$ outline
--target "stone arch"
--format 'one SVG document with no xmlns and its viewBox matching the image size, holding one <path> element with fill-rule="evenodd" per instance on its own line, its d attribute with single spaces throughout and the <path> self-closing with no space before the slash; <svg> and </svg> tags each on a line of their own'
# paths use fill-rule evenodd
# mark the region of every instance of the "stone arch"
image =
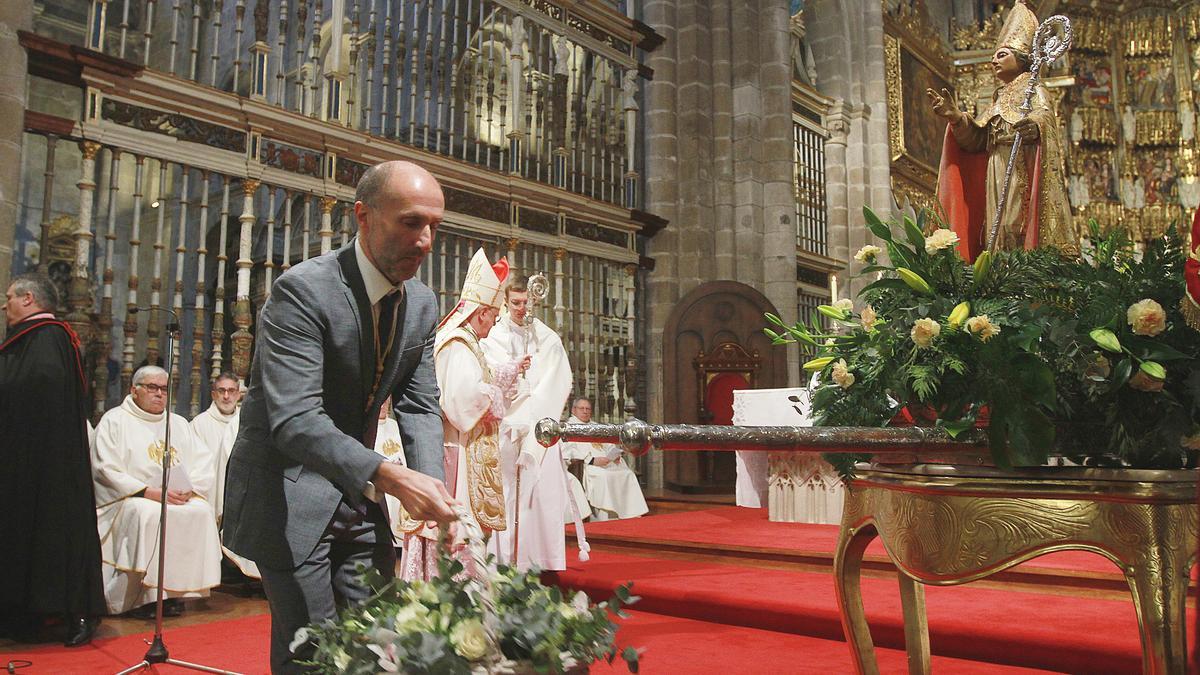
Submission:
<svg viewBox="0 0 1200 675">
<path fill-rule="evenodd" d="M 663 423 L 704 424 L 700 410 L 701 392 L 694 360 L 701 354 L 707 354 L 723 343 L 735 343 L 751 354 L 756 352 L 761 361 L 753 385 L 757 388 L 785 387 L 788 383 L 787 349 L 772 345 L 761 329 L 766 326 L 765 313 L 779 313 L 774 304 L 758 290 L 738 281 L 722 280 L 702 284 L 687 294 L 675 305 L 667 319 L 663 333 Z M 732 453 L 712 453 L 711 457 L 700 457 L 701 453 L 667 452 L 664 458 L 664 482 L 673 489 L 696 492 L 732 491 L 735 474 Z"/>
</svg>

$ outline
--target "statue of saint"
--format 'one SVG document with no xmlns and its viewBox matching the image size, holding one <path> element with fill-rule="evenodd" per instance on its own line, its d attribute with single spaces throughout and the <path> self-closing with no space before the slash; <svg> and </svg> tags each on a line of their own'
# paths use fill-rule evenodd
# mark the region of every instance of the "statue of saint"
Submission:
<svg viewBox="0 0 1200 675">
<path fill-rule="evenodd" d="M 1035 89 L 1031 110 L 1026 117 L 1020 110 L 1030 79 L 1031 50 L 1039 21 L 1023 0 L 1017 0 L 1003 27 L 991 62 L 999 85 L 990 104 L 974 120 L 960 109 L 956 95 L 947 90 L 926 92 L 934 113 L 948 121 L 938 179 L 938 196 L 949 224 L 960 237 L 960 253 L 970 262 L 986 247 L 993 249 L 1029 249 L 1042 245 L 1054 246 L 1067 255 L 1078 255 L 1079 249 L 1068 203 L 1063 158 L 1063 139 L 1047 90 L 1039 84 Z M 1022 142 L 1014 166 L 995 241 L 987 241 L 999 204 L 1013 141 L 1019 130 Z"/>
</svg>

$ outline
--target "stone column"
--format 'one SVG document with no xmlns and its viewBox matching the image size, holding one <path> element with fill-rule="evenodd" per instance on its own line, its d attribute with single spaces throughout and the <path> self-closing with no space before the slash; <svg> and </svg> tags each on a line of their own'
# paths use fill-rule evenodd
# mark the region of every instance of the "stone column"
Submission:
<svg viewBox="0 0 1200 675">
<path fill-rule="evenodd" d="M 763 293 L 779 311 L 786 322 L 793 322 L 797 313 L 795 200 L 794 192 L 790 50 L 791 44 L 790 17 L 784 4 L 767 2 L 760 9 L 758 37 L 764 54 L 759 76 L 762 103 L 760 173 L 763 188 L 762 199 L 763 232 L 762 245 Z M 789 387 L 799 384 L 800 372 L 799 348 L 790 345 L 787 349 L 787 374 Z"/>
<path fill-rule="evenodd" d="M 645 163 L 645 209 L 670 221 L 672 225 L 650 240 L 649 253 L 658 263 L 647 287 L 647 340 L 644 350 L 647 376 L 646 415 L 649 420 L 663 420 L 663 336 L 664 324 L 680 294 L 675 250 L 680 237 L 677 227 L 678 215 L 679 173 L 677 101 L 677 0 L 648 0 L 643 5 L 644 21 L 665 39 L 665 43 L 647 57 L 647 65 L 654 70 L 655 78 L 644 85 Z M 648 488 L 662 488 L 664 480 L 662 451 L 653 451 L 647 456 L 646 473 Z"/>
<path fill-rule="evenodd" d="M 7 290 L 14 250 L 18 205 L 22 152 L 24 111 L 26 106 L 27 54 L 19 42 L 17 31 L 32 29 L 34 0 L 6 0 L 0 3 L 0 286 Z"/>
</svg>

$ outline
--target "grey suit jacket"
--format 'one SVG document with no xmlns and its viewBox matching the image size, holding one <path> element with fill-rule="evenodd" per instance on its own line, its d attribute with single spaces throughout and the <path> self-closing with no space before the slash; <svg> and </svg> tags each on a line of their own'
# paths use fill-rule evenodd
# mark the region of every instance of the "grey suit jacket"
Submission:
<svg viewBox="0 0 1200 675">
<path fill-rule="evenodd" d="M 260 315 L 253 359 L 237 437 L 227 468 L 222 536 L 228 549 L 268 567 L 282 569 L 298 566 L 313 551 L 342 499 L 356 505 L 365 499 L 363 489 L 383 458 L 361 442 L 368 425 L 376 424 L 379 407 L 390 392 L 409 467 L 443 480 L 443 432 L 432 350 L 438 313 L 434 292 L 416 279 L 405 282 L 405 299 L 398 308 L 397 339 L 387 361 L 378 394 L 369 401 L 376 365 L 371 310 L 352 242 L 340 249 L 294 266 L 276 280 Z"/>
</svg>

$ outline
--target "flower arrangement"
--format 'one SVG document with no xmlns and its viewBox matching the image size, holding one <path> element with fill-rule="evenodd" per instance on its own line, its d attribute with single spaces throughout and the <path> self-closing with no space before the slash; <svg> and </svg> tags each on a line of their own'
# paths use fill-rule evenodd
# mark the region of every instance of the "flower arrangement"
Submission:
<svg viewBox="0 0 1200 675">
<path fill-rule="evenodd" d="M 511 566 L 494 566 L 477 550 L 468 566 L 489 572 L 469 574 L 462 561 L 450 557 L 442 545 L 438 576 L 428 581 L 387 579 L 374 569 L 365 571 L 363 580 L 375 592 L 363 603 L 343 609 L 337 619 L 299 629 L 291 646 L 293 650 L 308 642 L 315 644 L 315 656 L 305 663 L 319 673 L 361 675 L 384 672 L 455 675 L 586 672 L 591 663 L 602 658 L 611 663 L 619 653 L 615 645 L 616 627 L 609 614 L 624 618 L 622 607 L 639 599 L 630 594 L 630 584 L 616 588 L 614 598 L 593 606 L 582 591 L 566 599 L 558 588 L 542 585 L 537 571 L 521 572 Z M 631 672 L 638 672 L 639 650 L 629 646 L 620 653 Z"/>
<path fill-rule="evenodd" d="M 931 423 L 955 437 L 972 428 L 984 426 L 994 463 L 1000 467 L 1042 465 L 1053 452 L 1093 465 L 1175 468 L 1185 465 L 1200 442 L 1200 338 L 1179 316 L 1184 252 L 1177 235 L 1152 242 L 1140 254 L 1120 231 L 1104 237 L 1093 231 L 1094 249 L 1088 259 L 1065 259 L 1054 250 L 984 252 L 970 265 L 959 256 L 957 234 L 935 223 L 927 230 L 926 215 L 886 225 L 869 209 L 863 209 L 867 225 L 884 246 L 866 245 L 854 258 L 863 264 L 861 275 L 879 276 L 859 292 L 857 313 L 849 300 L 823 306 L 808 320 L 789 325 L 772 315 L 766 333 L 777 344 L 800 342 L 817 353 L 804 367 L 819 374 L 813 401 L 815 424 L 829 426 L 883 426 L 899 423 Z M 861 456 L 830 457 L 845 474 Z"/>
</svg>

